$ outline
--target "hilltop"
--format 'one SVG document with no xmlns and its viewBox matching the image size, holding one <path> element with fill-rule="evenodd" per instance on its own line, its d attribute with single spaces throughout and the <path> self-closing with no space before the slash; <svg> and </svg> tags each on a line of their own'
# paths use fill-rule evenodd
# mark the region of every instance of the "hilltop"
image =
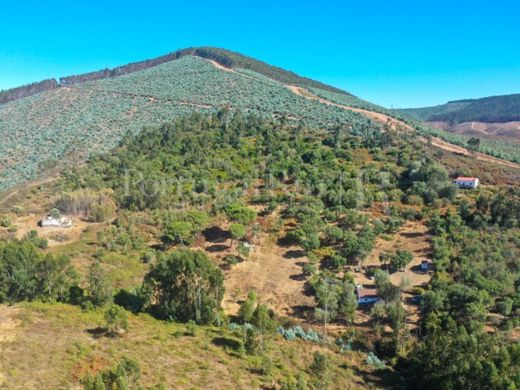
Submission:
<svg viewBox="0 0 520 390">
<path fill-rule="evenodd" d="M 323 128 L 345 127 L 359 133 L 382 128 L 389 121 L 395 126 L 414 131 L 415 125 L 410 126 L 385 109 L 365 101 L 349 93 L 240 54 L 218 48 L 188 48 L 153 59 L 89 73 L 48 80 L 0 93 L 0 135 L 3 141 L 0 145 L 0 191 L 40 177 L 43 173 L 58 170 L 66 163 L 80 163 L 92 155 L 106 152 L 118 144 L 126 133 L 137 134 L 145 127 L 156 126 L 191 112 L 214 112 L 220 109 L 239 110 L 265 117 L 283 118 L 288 121 L 306 126 L 317 126 Z M 484 141 L 481 148 L 482 152 L 515 161 L 519 147 Z M 463 146 L 467 140 L 463 138 L 454 140 L 445 133 L 437 132 L 436 136 Z"/>
<path fill-rule="evenodd" d="M 374 125 L 361 115 L 325 105 L 298 95 L 289 90 L 286 83 L 302 86 L 321 92 L 341 95 L 353 103 L 362 103 L 360 99 L 313 81 L 251 59 L 224 51 L 226 58 L 219 50 L 188 49 L 163 57 L 104 71 L 63 78 L 58 82 L 44 81 L 40 88 L 32 86 L 3 93 L 6 103 L 0 106 L 0 134 L 3 141 L 0 147 L 0 189 L 5 189 L 38 176 L 40 172 L 60 164 L 64 160 L 81 161 L 91 153 L 106 152 L 116 145 L 127 132 L 138 133 L 143 127 L 157 125 L 193 111 L 208 112 L 223 108 L 241 110 L 269 117 L 282 117 L 305 124 L 328 126 L 339 123 L 359 129 Z"/>
</svg>

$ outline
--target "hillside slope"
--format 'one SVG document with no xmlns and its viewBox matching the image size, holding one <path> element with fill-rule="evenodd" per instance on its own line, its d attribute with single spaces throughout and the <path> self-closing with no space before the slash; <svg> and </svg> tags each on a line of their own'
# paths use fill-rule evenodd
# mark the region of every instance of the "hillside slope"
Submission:
<svg viewBox="0 0 520 390">
<path fill-rule="evenodd" d="M 520 141 L 520 94 L 512 94 L 514 95 L 495 96 L 478 99 L 469 99 L 449 102 L 443 105 L 420 108 L 395 110 L 400 114 L 411 117 L 433 127 L 457 134 L 487 138 L 500 139 L 507 141 Z"/>
<path fill-rule="evenodd" d="M 0 135 L 3 141 L 0 147 L 0 189 L 5 189 L 22 182 L 36 177 L 39 171 L 51 167 L 65 158 L 73 156 L 81 160 L 92 152 L 104 152 L 113 148 L 127 131 L 136 133 L 146 126 L 157 125 L 192 111 L 206 112 L 222 108 L 238 109 L 264 116 L 284 116 L 291 120 L 299 120 L 303 123 L 327 127 L 341 122 L 355 130 L 375 126 L 370 121 L 361 115 L 323 104 L 294 94 L 281 83 L 250 70 L 238 69 L 227 71 L 200 57 L 184 56 L 179 59 L 115 78 L 108 78 L 66 85 L 36 95 L 15 100 L 0 106 Z"/>
<path fill-rule="evenodd" d="M 41 172 L 64 165 L 63 161 L 81 162 L 93 153 L 103 153 L 116 146 L 126 132 L 137 133 L 144 127 L 157 125 L 191 112 L 207 112 L 225 108 L 249 112 L 266 117 L 281 117 L 307 125 L 329 128 L 340 126 L 355 134 L 378 129 L 388 121 L 413 130 L 414 126 L 394 118 L 395 114 L 341 90 L 237 53 L 222 49 L 204 47 L 183 49 L 154 59 L 89 73 L 61 78 L 59 82 L 48 80 L 0 93 L 0 191 L 38 177 Z M 516 162 L 520 145 L 489 143 L 483 142 L 481 151 Z M 442 132 L 436 135 L 464 147 L 465 139 L 454 140 Z"/>
</svg>

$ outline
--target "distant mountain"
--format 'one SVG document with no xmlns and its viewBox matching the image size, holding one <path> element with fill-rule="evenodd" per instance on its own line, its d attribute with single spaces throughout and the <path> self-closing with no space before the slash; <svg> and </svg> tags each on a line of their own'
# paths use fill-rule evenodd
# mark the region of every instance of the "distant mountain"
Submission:
<svg viewBox="0 0 520 390">
<path fill-rule="evenodd" d="M 520 121 L 520 94 L 514 94 L 510 95 L 495 96 L 476 99 L 471 99 L 452 101 L 446 104 L 432 107 L 409 109 L 402 109 L 397 111 L 422 121 L 431 122 L 447 122 L 452 124 L 457 123 L 472 122 L 495 123 L 502 123 Z"/>
<path fill-rule="evenodd" d="M 428 126 L 459 135 L 469 137 L 477 137 L 520 145 L 520 94 L 512 94 L 514 95 L 495 96 L 478 99 L 471 99 L 452 101 L 443 105 L 421 108 L 394 110 L 400 115 L 406 116 L 423 122 Z"/>
</svg>

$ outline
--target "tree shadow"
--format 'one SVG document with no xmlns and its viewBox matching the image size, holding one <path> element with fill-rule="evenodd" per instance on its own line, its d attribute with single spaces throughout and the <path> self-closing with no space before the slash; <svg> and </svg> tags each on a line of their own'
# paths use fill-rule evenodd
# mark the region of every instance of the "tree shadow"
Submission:
<svg viewBox="0 0 520 390">
<path fill-rule="evenodd" d="M 304 281 L 306 280 L 306 276 L 302 273 L 303 274 L 295 275 L 291 275 L 290 278 L 291 280 L 298 281 Z"/>
<path fill-rule="evenodd" d="M 410 238 L 417 238 L 423 236 L 423 233 L 419 232 L 405 232 L 401 233 L 403 237 Z"/>
<path fill-rule="evenodd" d="M 94 339 L 98 339 L 102 337 L 108 336 L 108 331 L 106 328 L 100 327 L 94 327 L 96 328 L 92 328 L 86 329 L 86 333 L 87 333 L 93 337 Z"/>
<path fill-rule="evenodd" d="M 418 274 L 427 274 L 428 272 L 428 270 L 426 270 L 426 271 L 422 269 L 420 264 L 418 265 L 416 265 L 410 268 L 411 271 Z"/>
<path fill-rule="evenodd" d="M 213 243 L 221 243 L 231 238 L 230 233 L 226 230 L 224 230 L 217 226 L 214 226 L 203 231 L 202 234 L 206 240 L 207 241 Z"/>
<path fill-rule="evenodd" d="M 163 243 L 158 243 L 151 245 L 150 248 L 155 250 L 158 251 L 163 251 L 167 250 L 167 245 L 166 245 Z"/>
<path fill-rule="evenodd" d="M 297 244 L 296 240 L 289 238 L 291 237 L 284 236 L 279 238 L 278 237 L 277 244 L 278 245 L 282 247 L 288 247 Z"/>
<path fill-rule="evenodd" d="M 292 316 L 298 318 L 308 320 L 313 319 L 314 315 L 314 309 L 312 306 L 304 305 L 299 305 L 295 306 L 291 307 L 292 312 Z"/>
<path fill-rule="evenodd" d="M 218 244 L 214 244 L 216 245 L 212 245 L 206 248 L 206 251 L 211 253 L 218 252 L 222 252 L 230 248 L 229 247 L 228 245 Z"/>
<path fill-rule="evenodd" d="M 303 250 L 289 250 L 284 253 L 283 257 L 287 259 L 291 259 L 300 258 L 305 256 L 305 251 Z"/>
<path fill-rule="evenodd" d="M 224 349 L 229 355 L 240 357 L 240 351 L 242 348 L 242 342 L 237 339 L 229 337 L 219 336 L 221 337 L 216 337 L 212 340 L 212 344 L 216 346 Z"/>
</svg>

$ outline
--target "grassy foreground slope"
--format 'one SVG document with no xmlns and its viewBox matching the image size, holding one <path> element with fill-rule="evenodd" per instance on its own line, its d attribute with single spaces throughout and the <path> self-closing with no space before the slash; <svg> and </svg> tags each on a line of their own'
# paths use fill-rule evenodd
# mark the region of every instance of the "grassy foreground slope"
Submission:
<svg viewBox="0 0 520 390">
<path fill-rule="evenodd" d="M 48 168 L 71 156 L 82 158 L 92 152 L 104 152 L 113 148 L 127 131 L 136 133 L 146 126 L 158 125 L 188 112 L 199 111 L 210 111 L 224 107 L 243 110 L 265 116 L 282 116 L 316 126 L 328 126 L 341 123 L 360 129 L 373 126 L 370 121 L 358 114 L 333 107 L 295 95 L 283 85 L 251 70 L 237 71 L 225 71 L 199 57 L 185 56 L 179 59 L 116 78 L 104 79 L 65 86 L 33 96 L 10 102 L 0 107 L 0 191 L 35 177 L 41 170 Z"/>
<path fill-rule="evenodd" d="M 10 317 L 17 324 L 16 329 L 5 333 L 5 338 L 9 337 L 9 348 L 2 351 L 0 363 L 0 387 L 10 389 L 30 388 L 47 389 L 67 388 L 89 374 L 108 366 L 124 357 L 128 357 L 138 361 L 141 369 L 141 384 L 146 387 L 161 384 L 167 389 L 197 389 L 210 388 L 229 389 L 270 388 L 279 380 L 294 378 L 306 372 L 312 363 L 313 353 L 319 351 L 329 354 L 334 362 L 331 366 L 331 376 L 336 388 L 360 389 L 369 388 L 384 388 L 383 374 L 387 376 L 386 383 L 393 380 L 388 372 L 380 373 L 364 362 L 363 354 L 352 353 L 347 356 L 336 353 L 324 346 L 300 341 L 287 341 L 280 337 L 271 344 L 267 355 L 271 361 L 267 375 L 262 371 L 265 364 L 257 356 L 244 356 L 236 347 L 240 342 L 240 335 L 222 328 L 212 327 L 198 327 L 193 334 L 187 325 L 156 320 L 148 315 L 131 315 L 129 319 L 129 332 L 120 338 L 96 337 L 96 330 L 104 324 L 102 310 L 86 312 L 77 307 L 57 304 L 29 303 L 2 310 L 2 314 Z M 307 375 L 303 374 L 306 381 L 311 381 Z"/>
</svg>

